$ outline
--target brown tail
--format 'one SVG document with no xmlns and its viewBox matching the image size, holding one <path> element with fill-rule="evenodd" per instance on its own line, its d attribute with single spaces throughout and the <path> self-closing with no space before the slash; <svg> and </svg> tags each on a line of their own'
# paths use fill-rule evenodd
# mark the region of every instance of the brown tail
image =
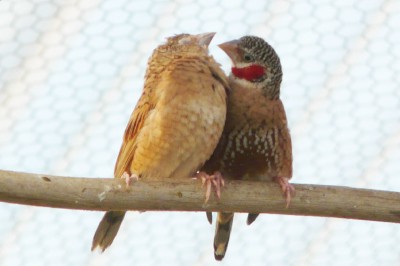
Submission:
<svg viewBox="0 0 400 266">
<path fill-rule="evenodd" d="M 98 247 L 100 248 L 102 252 L 110 246 L 118 232 L 118 231 L 126 213 L 127 212 L 121 211 L 107 211 L 99 224 L 97 229 L 93 238 L 92 245 L 92 251 Z"/>
<path fill-rule="evenodd" d="M 230 235 L 234 214 L 234 213 L 219 212 L 217 218 L 215 235 L 214 240 L 214 253 L 215 259 L 221 261 L 224 257 L 228 246 Z"/>
<path fill-rule="evenodd" d="M 248 216 L 247 221 L 247 225 L 249 225 L 253 223 L 255 221 L 259 214 L 257 213 L 249 213 Z"/>
</svg>

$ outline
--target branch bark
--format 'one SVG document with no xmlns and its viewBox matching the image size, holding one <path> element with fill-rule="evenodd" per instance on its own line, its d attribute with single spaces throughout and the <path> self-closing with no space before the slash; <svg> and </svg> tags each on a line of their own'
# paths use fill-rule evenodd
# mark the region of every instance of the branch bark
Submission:
<svg viewBox="0 0 400 266">
<path fill-rule="evenodd" d="M 107 211 L 111 210 L 184 211 L 219 211 L 265 213 L 345 218 L 389 222 L 400 223 L 400 193 L 396 192 L 351 188 L 347 187 L 295 184 L 296 195 L 292 200 L 289 208 L 285 208 L 285 203 L 278 185 L 274 183 L 239 181 L 230 181 L 225 183 L 220 201 L 212 196 L 207 204 L 203 204 L 205 192 L 201 187 L 200 181 L 191 179 L 183 180 L 148 181 L 140 180 L 127 189 L 123 180 L 111 178 L 82 178 L 64 177 L 8 171 L 0 171 L 0 201 L 28 205 L 72 209 Z"/>
</svg>

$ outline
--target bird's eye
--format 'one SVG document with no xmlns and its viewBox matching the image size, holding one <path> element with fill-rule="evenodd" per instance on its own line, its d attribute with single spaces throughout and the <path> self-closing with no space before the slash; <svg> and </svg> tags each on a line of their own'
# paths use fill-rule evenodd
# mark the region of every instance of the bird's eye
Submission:
<svg viewBox="0 0 400 266">
<path fill-rule="evenodd" d="M 245 54 L 244 56 L 244 60 L 247 62 L 249 62 L 253 60 L 253 57 L 249 54 Z"/>
</svg>

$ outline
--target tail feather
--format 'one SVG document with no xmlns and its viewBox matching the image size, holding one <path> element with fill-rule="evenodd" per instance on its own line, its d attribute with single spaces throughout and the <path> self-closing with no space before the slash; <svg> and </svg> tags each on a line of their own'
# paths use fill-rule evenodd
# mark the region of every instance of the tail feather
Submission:
<svg viewBox="0 0 400 266">
<path fill-rule="evenodd" d="M 249 213 L 247 219 L 247 225 L 249 225 L 253 223 L 259 215 L 258 213 Z"/>
<path fill-rule="evenodd" d="M 118 232 L 118 231 L 126 213 L 125 211 L 107 211 L 103 217 L 97 229 L 93 238 L 91 251 L 99 247 L 103 253 L 112 243 Z"/>
<path fill-rule="evenodd" d="M 206 212 L 207 219 L 210 224 L 212 224 L 213 217 L 212 216 L 212 212 Z"/>
<path fill-rule="evenodd" d="M 214 240 L 214 253 L 215 259 L 220 261 L 224 258 L 228 245 L 231 231 L 234 214 L 235 213 L 231 213 L 219 212 L 217 218 L 215 235 Z"/>
</svg>

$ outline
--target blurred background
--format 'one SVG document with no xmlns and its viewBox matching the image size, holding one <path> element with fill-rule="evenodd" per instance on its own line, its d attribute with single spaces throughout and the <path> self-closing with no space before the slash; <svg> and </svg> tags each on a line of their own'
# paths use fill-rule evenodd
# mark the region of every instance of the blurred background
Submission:
<svg viewBox="0 0 400 266">
<path fill-rule="evenodd" d="M 327 184 L 400 191 L 400 2 L 395 0 L 280 1 L 230 0 L 221 1 L 105 0 L 28 0 L 0 0 L 0 169 L 84 177 L 111 177 L 127 121 L 141 92 L 147 60 L 154 48 L 172 34 L 216 31 L 217 35 L 211 45 L 210 51 L 228 72 L 230 61 L 215 45 L 248 34 L 262 36 L 273 46 L 281 58 L 284 73 L 281 95 L 286 108 L 294 146 L 294 183 Z M 103 213 L 22 206 L 0 203 L 0 265 L 245 265 L 400 265 L 400 225 L 386 223 L 307 217 L 263 215 L 250 227 L 245 224 L 246 215 L 238 215 L 235 220 L 227 254 L 221 264 L 214 261 L 212 243 L 215 228 L 207 223 L 204 213 L 152 212 L 128 214 L 112 247 L 104 253 L 90 252 L 91 239 Z"/>
</svg>

